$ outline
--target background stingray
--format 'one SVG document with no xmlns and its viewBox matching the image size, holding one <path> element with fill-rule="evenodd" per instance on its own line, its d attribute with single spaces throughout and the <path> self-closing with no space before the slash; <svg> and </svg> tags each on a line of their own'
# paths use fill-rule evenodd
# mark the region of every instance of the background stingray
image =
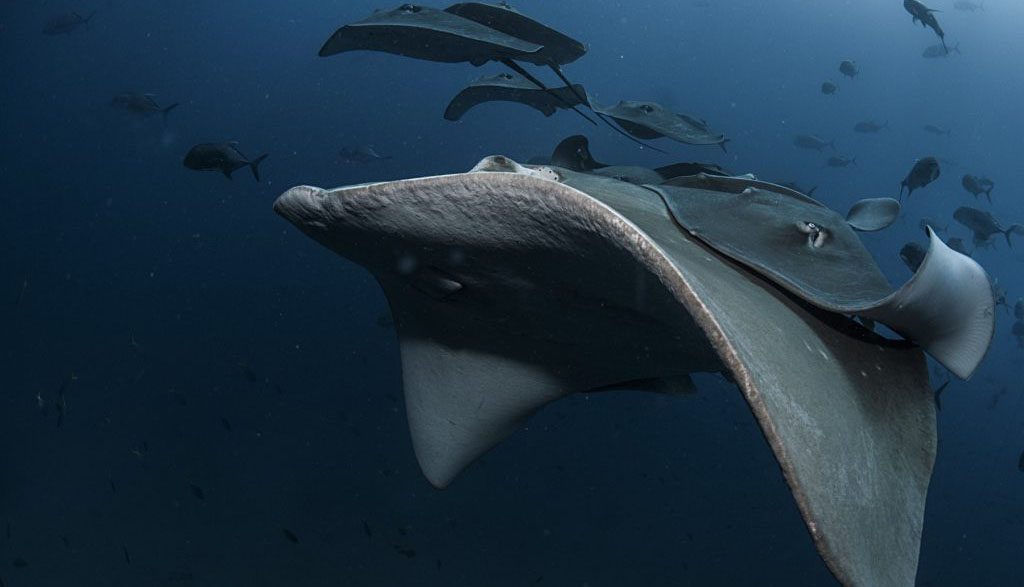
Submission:
<svg viewBox="0 0 1024 587">
<path fill-rule="evenodd" d="M 665 193 L 603 177 L 550 167 L 524 168 L 504 156 L 482 160 L 474 172 L 325 190 L 302 185 L 280 196 L 274 209 L 318 242 L 371 270 L 391 303 L 400 342 L 408 419 L 417 459 L 430 482 L 445 487 L 467 465 L 517 429 L 538 408 L 572 392 L 615 388 L 617 382 L 675 379 L 688 373 L 727 371 L 742 390 L 780 464 L 819 551 L 836 577 L 846 585 L 914 584 L 925 499 L 935 451 L 935 410 L 922 355 L 910 345 L 887 343 L 837 314 L 819 311 L 779 289 L 771 272 L 752 271 L 678 228 L 662 200 Z M 969 315 L 970 322 L 992 320 L 962 307 L 976 292 L 979 278 L 990 297 L 987 276 L 971 261 L 948 250 L 932 235 L 932 247 L 911 283 L 919 298 L 914 304 Z M 670 186 L 671 200 L 706 196 L 697 190 Z M 787 230 L 797 235 L 795 255 L 808 237 L 793 223 Z M 868 276 L 868 289 L 884 289 L 884 278 Z M 963 271 L 954 292 L 942 280 Z M 963 335 L 970 329 L 956 323 L 945 331 Z M 816 204 L 802 202 L 795 208 L 804 212 Z M 837 269 L 824 259 L 823 271 Z"/>
<path fill-rule="evenodd" d="M 550 116 L 561 108 L 567 109 L 586 102 L 577 98 L 577 94 L 583 95 L 584 91 L 582 86 L 541 89 L 531 82 L 520 76 L 509 73 L 503 73 L 479 78 L 457 94 L 447 106 L 444 116 L 446 120 L 457 121 L 469 110 L 482 103 L 494 101 L 516 102 L 533 108 L 546 116 Z"/>
<path fill-rule="evenodd" d="M 709 163 L 682 162 L 659 167 L 653 169 L 639 166 L 611 165 L 598 162 L 591 154 L 589 147 L 589 141 L 584 135 L 575 135 L 566 138 L 558 144 L 546 163 L 581 172 L 588 172 L 637 184 L 657 184 L 675 177 L 701 174 L 714 175 L 730 175 L 727 171 L 718 165 Z"/>
<path fill-rule="evenodd" d="M 672 113 L 660 105 L 652 102 L 622 101 L 611 107 L 602 106 L 590 100 L 591 109 L 615 120 L 626 132 L 640 139 L 654 139 L 664 137 L 687 144 L 702 145 L 719 145 L 724 151 L 727 140 L 724 134 L 713 132 L 707 123 L 684 114 Z"/>
</svg>

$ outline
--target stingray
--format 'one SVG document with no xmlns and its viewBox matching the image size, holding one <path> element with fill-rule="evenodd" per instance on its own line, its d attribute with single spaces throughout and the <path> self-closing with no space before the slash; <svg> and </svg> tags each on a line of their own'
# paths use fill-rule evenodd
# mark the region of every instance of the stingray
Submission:
<svg viewBox="0 0 1024 587">
<path fill-rule="evenodd" d="M 725 144 L 728 140 L 724 134 L 712 131 L 706 122 L 684 114 L 673 113 L 655 102 L 621 101 L 614 106 L 602 106 L 591 100 L 590 105 L 594 111 L 614 119 L 624 131 L 639 139 L 654 139 L 664 137 L 686 144 L 701 145 L 718 145 L 725 152 Z"/>
<path fill-rule="evenodd" d="M 646 167 L 621 165 L 610 165 L 598 162 L 591 154 L 589 147 L 589 141 L 584 135 L 574 135 L 560 141 L 546 163 L 579 172 L 586 172 L 636 184 L 656 184 L 675 177 L 701 174 L 714 175 L 730 175 L 730 173 L 718 165 L 709 163 L 682 162 L 651 169 Z"/>
<path fill-rule="evenodd" d="M 469 110 L 484 102 L 499 101 L 516 102 L 533 108 L 546 116 L 551 116 L 560 108 L 568 109 L 587 102 L 577 97 L 585 94 L 582 86 L 542 89 L 523 77 L 509 73 L 502 73 L 497 75 L 480 77 L 456 95 L 448 105 L 443 116 L 446 120 L 457 121 Z"/>
<path fill-rule="evenodd" d="M 934 233 L 919 272 L 895 293 L 841 216 L 806 196 L 758 188 L 722 192 L 676 185 L 642 186 L 554 166 L 524 167 L 505 157 L 488 157 L 469 172 L 324 190 L 306 185 L 293 188 L 277 199 L 274 210 L 323 246 L 367 268 L 381 285 L 391 307 L 399 340 L 406 410 L 416 457 L 427 479 L 436 487 L 447 487 L 465 467 L 518 429 L 538 409 L 570 393 L 623 388 L 645 380 L 660 390 L 694 372 L 724 373 L 740 388 L 776 457 L 817 548 L 833 574 L 845 585 L 914 585 L 926 495 L 936 451 L 935 409 L 923 349 L 963 378 L 974 370 L 989 345 L 993 331 L 992 300 L 987 274 L 975 262 L 948 249 Z M 847 317 L 851 313 L 876 318 L 915 342 L 881 338 Z"/>
<path fill-rule="evenodd" d="M 358 50 L 379 51 L 424 60 L 453 63 L 466 62 L 479 66 L 491 61 L 498 61 L 530 80 L 539 88 L 547 90 L 546 86 L 519 66 L 517 60 L 548 66 L 552 57 L 552 52 L 539 45 L 505 33 L 475 21 L 450 12 L 412 4 L 404 4 L 395 9 L 376 12 L 364 20 L 341 27 L 324 43 L 318 54 L 322 57 Z M 592 123 L 591 119 L 573 106 L 578 114 Z"/>
</svg>

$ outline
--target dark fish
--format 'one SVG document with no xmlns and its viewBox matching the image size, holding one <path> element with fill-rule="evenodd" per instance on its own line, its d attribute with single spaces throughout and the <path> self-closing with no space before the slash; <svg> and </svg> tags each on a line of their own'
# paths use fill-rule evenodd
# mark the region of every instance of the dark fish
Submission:
<svg viewBox="0 0 1024 587">
<path fill-rule="evenodd" d="M 922 57 L 929 59 L 941 58 L 946 57 L 952 52 L 962 54 L 959 48 L 959 42 L 952 48 L 948 48 L 943 44 L 939 44 L 931 45 L 925 48 L 922 53 Z"/>
<path fill-rule="evenodd" d="M 968 0 L 957 0 L 953 5 L 956 10 L 968 12 L 984 11 L 984 2 L 979 3 L 975 3 Z"/>
<path fill-rule="evenodd" d="M 837 168 L 844 168 L 852 165 L 856 165 L 856 157 L 851 157 L 853 158 L 837 155 L 835 155 L 828 158 L 826 162 L 827 166 Z"/>
<path fill-rule="evenodd" d="M 936 135 L 942 135 L 949 136 L 951 135 L 951 131 L 932 124 L 928 124 L 923 127 L 925 132 Z"/>
<path fill-rule="evenodd" d="M 902 201 L 903 190 L 908 190 L 908 199 L 915 189 L 925 187 L 939 177 L 940 173 L 939 163 L 935 157 L 925 157 L 917 161 L 901 184 L 900 195 L 900 201 Z"/>
<path fill-rule="evenodd" d="M 174 103 L 165 107 L 160 106 L 155 102 L 153 94 L 141 94 L 128 92 L 116 95 L 111 102 L 113 106 L 134 114 L 144 117 L 159 113 L 166 120 L 168 113 L 179 105 L 179 103 Z"/>
<path fill-rule="evenodd" d="M 232 432 L 232 427 L 228 419 L 222 416 L 221 421 L 222 427 L 228 432 Z"/>
<path fill-rule="evenodd" d="M 821 92 L 826 95 L 832 95 L 838 90 L 838 86 L 831 82 L 827 81 L 822 83 L 821 88 Z"/>
<path fill-rule="evenodd" d="M 239 362 L 238 366 L 242 373 L 248 383 L 253 384 L 257 384 L 261 382 L 260 378 L 245 362 Z"/>
<path fill-rule="evenodd" d="M 397 553 L 402 555 L 410 559 L 416 557 L 416 552 L 414 549 L 395 544 L 394 543 L 393 547 Z"/>
<path fill-rule="evenodd" d="M 1017 338 L 1019 348 L 1024 348 L 1024 321 L 1018 319 L 1013 325 L 1011 331 L 1012 335 Z"/>
<path fill-rule="evenodd" d="M 123 553 L 126 564 L 130 565 L 131 563 L 131 557 L 127 548 L 126 545 L 123 545 Z"/>
<path fill-rule="evenodd" d="M 13 564 L 14 568 L 21 569 L 27 568 L 29 565 L 28 561 L 23 558 L 19 557 L 14 559 Z"/>
<path fill-rule="evenodd" d="M 988 242 L 994 234 L 1003 234 L 1008 244 L 1012 248 L 1011 234 L 1024 235 L 1024 226 L 1017 224 L 1013 224 L 1008 228 L 1004 229 L 998 221 L 989 212 L 970 207 L 960 207 L 954 213 L 954 219 L 959 223 L 972 231 L 975 246 L 982 245 Z"/>
<path fill-rule="evenodd" d="M 991 192 L 994 188 L 994 182 L 988 178 L 967 174 L 962 177 L 962 185 L 966 191 L 970 193 L 976 198 L 983 193 L 991 204 Z"/>
<path fill-rule="evenodd" d="M 843 60 L 839 66 L 839 70 L 843 75 L 848 77 L 852 79 L 859 74 L 859 69 L 854 61 L 848 60 Z"/>
<path fill-rule="evenodd" d="M 61 535 L 60 537 L 63 544 L 65 548 L 70 550 L 72 547 L 71 548 L 71 543 L 67 535 Z"/>
<path fill-rule="evenodd" d="M 899 256 L 912 273 L 916 273 L 922 263 L 927 252 L 923 246 L 916 242 L 908 242 L 900 249 Z"/>
<path fill-rule="evenodd" d="M 343 147 L 339 152 L 338 156 L 339 160 L 345 163 L 366 163 L 383 160 L 389 160 L 393 157 L 389 155 L 379 155 L 372 147 L 363 145 L 351 146 Z"/>
<path fill-rule="evenodd" d="M 71 12 L 53 15 L 47 19 L 42 30 L 43 34 L 50 35 L 69 34 L 75 31 L 82 26 L 87 26 L 90 20 L 95 16 L 96 12 L 94 11 L 87 17 L 83 18 L 76 12 Z"/>
<path fill-rule="evenodd" d="M 944 32 L 940 26 L 934 14 L 936 10 L 930 9 L 919 1 L 915 0 L 904 0 L 903 4 L 908 13 L 912 15 L 912 22 L 916 24 L 920 22 L 923 26 L 932 28 L 943 44 L 945 46 L 944 36 Z"/>
<path fill-rule="evenodd" d="M 1018 298 L 1014 306 L 1014 315 L 1017 320 L 1024 320 L 1024 298 Z"/>
<path fill-rule="evenodd" d="M 115 483 L 112 479 L 108 479 L 109 486 L 111 490 L 112 494 L 117 494 L 117 487 Z"/>
<path fill-rule="evenodd" d="M 827 142 L 820 138 L 814 135 L 797 135 L 794 137 L 793 144 L 797 147 L 803 149 L 813 149 L 821 152 L 825 147 L 829 147 L 835 152 L 835 140 Z"/>
<path fill-rule="evenodd" d="M 184 166 L 190 169 L 203 171 L 210 170 L 221 171 L 229 180 L 234 171 L 246 166 L 250 167 L 256 181 L 260 182 L 259 165 L 268 155 L 264 154 L 252 160 L 247 159 L 239 150 L 236 141 L 226 143 L 205 143 L 194 145 L 186 155 L 184 161 Z"/>
<path fill-rule="evenodd" d="M 941 403 L 941 395 L 942 393 L 950 383 L 950 380 L 947 379 L 944 383 L 935 390 L 934 395 L 934 400 L 937 410 L 941 411 L 942 408 Z"/>
<path fill-rule="evenodd" d="M 295 533 L 286 528 L 283 528 L 282 531 L 287 540 L 294 544 L 299 544 L 299 539 Z"/>
<path fill-rule="evenodd" d="M 883 129 L 888 129 L 888 121 L 881 125 L 878 124 L 872 121 L 862 121 L 854 125 L 853 130 L 860 133 L 876 133 Z"/>
<path fill-rule="evenodd" d="M 363 529 L 368 539 L 372 539 L 372 531 L 367 521 L 363 519 L 362 523 Z"/>
<path fill-rule="evenodd" d="M 205 501 L 205 493 L 203 489 L 199 486 L 195 484 L 190 484 L 190 490 L 193 496 L 197 499 L 201 501 Z"/>
</svg>

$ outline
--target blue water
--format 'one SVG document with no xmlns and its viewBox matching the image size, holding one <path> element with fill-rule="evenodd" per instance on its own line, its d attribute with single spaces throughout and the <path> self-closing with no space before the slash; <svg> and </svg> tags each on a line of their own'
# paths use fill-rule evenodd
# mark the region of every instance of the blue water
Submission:
<svg viewBox="0 0 1024 587">
<path fill-rule="evenodd" d="M 600 161 L 657 166 L 681 160 L 711 161 L 765 178 L 819 186 L 815 196 L 842 212 L 860 197 L 893 196 L 914 159 L 931 154 L 947 159 L 941 179 L 909 199 L 903 223 L 863 238 L 894 283 L 910 276 L 895 254 L 925 216 L 949 220 L 955 206 L 979 205 L 1007 223 L 1024 221 L 1020 152 L 1024 95 L 1024 7 L 1011 0 L 988 0 L 980 13 L 954 11 L 950 0 L 934 2 L 951 45 L 959 42 L 963 54 L 927 61 L 920 52 L 938 39 L 914 24 L 897 0 L 646 2 L 522 0 L 519 9 L 588 43 L 590 52 L 565 70 L 602 102 L 648 98 L 705 119 L 732 138 L 728 151 L 658 142 L 670 155 L 651 153 L 563 111 L 550 119 L 511 103 L 483 105 L 453 124 L 440 117 L 448 100 L 468 81 L 501 68 L 430 63 L 370 52 L 317 58 L 317 49 L 336 28 L 386 6 L 360 0 L 340 2 L 60 1 L 0 5 L 0 467 L 0 578 L 6 586 L 427 585 L 834 585 L 818 556 L 770 451 L 738 390 L 718 378 L 701 377 L 695 398 L 605 393 L 573 397 L 548 407 L 443 491 L 432 490 L 415 464 L 404 415 L 397 345 L 382 292 L 368 272 L 318 246 L 271 212 L 272 199 L 294 184 L 330 186 L 469 170 L 483 156 L 501 153 L 521 160 L 548 153 L 561 138 L 584 131 Z M 1020 348 L 1009 333 L 1013 318 L 1000 309 L 991 353 L 970 382 L 951 383 L 939 414 L 939 453 L 929 495 L 918 576 L 919 585 L 1024 585 L 1024 475 L 1016 466 L 1024 441 Z M 184 169 L 181 158 L 194 143 L 237 140 L 247 156 L 270 153 L 258 184 L 244 168 L 233 179 Z M 975 256 L 1015 299 L 1024 294 L 1021 251 L 999 243 Z M 161 104 L 182 103 L 168 118 L 139 119 L 110 107 L 111 96 L 124 91 L 153 92 Z M 836 139 L 840 152 L 858 157 L 856 168 L 824 168 L 824 156 L 791 146 L 798 132 Z M 47 16 L 70 10 L 98 13 L 87 27 L 59 37 L 40 34 Z M 366 143 L 394 159 L 361 165 L 338 163 L 338 148 Z M 994 204 L 977 203 L 959 185 L 964 172 L 995 179 Z M 891 131 L 858 136 L 851 126 L 863 119 L 889 121 Z M 856 59 L 862 75 L 847 81 L 836 69 L 842 59 Z M 929 122 L 951 129 L 949 138 L 922 132 Z M 833 97 L 818 91 L 825 79 L 841 86 Z M 56 402 L 63 385 L 66 408 L 59 426 Z"/>
</svg>

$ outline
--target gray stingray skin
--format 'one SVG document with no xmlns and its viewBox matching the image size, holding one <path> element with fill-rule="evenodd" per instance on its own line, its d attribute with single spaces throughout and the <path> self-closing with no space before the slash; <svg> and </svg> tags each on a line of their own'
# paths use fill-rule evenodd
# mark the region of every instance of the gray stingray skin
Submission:
<svg viewBox="0 0 1024 587">
<path fill-rule="evenodd" d="M 665 137 L 685 144 L 702 145 L 723 145 L 726 141 L 726 135 L 711 130 L 707 123 L 687 115 L 674 113 L 654 102 L 621 101 L 614 106 L 601 106 L 591 100 L 592 110 L 613 118 L 628 133 L 637 138 L 647 140 Z"/>
<path fill-rule="evenodd" d="M 583 86 L 575 84 L 573 88 L 566 86 L 543 90 L 519 75 L 508 73 L 501 73 L 496 75 L 480 77 L 458 93 L 447 106 L 444 116 L 446 120 L 457 121 L 469 110 L 480 104 L 493 101 L 516 102 L 533 108 L 546 116 L 551 116 L 559 109 L 567 109 L 583 103 L 576 95 L 586 95 Z"/>
<path fill-rule="evenodd" d="M 489 61 L 509 58 L 530 61 L 543 47 L 510 36 L 475 22 L 441 10 L 420 6 L 404 5 L 393 10 L 376 12 L 364 20 L 341 27 L 327 40 L 318 53 L 323 57 L 345 52 L 362 50 L 386 52 L 407 57 L 442 62 L 468 62 L 475 65 L 481 65 Z"/>
<path fill-rule="evenodd" d="M 777 459 L 820 554 L 842 585 L 914 585 L 926 495 L 936 451 L 935 409 L 923 354 L 918 348 L 847 330 L 825 315 L 679 229 L 659 195 L 646 187 L 558 168 L 525 168 L 498 156 L 481 163 L 475 172 L 325 190 L 302 185 L 278 198 L 274 210 L 322 245 L 367 268 L 381 285 L 391 305 L 400 342 L 408 419 L 418 462 L 432 484 L 443 488 L 466 466 L 521 426 L 534 411 L 561 397 L 630 380 L 727 370 L 743 393 Z"/>
<path fill-rule="evenodd" d="M 444 11 L 469 19 L 506 34 L 542 46 L 542 50 L 535 55 L 535 63 L 563 65 L 576 61 L 587 52 L 586 45 L 527 16 L 508 6 L 495 5 L 476 2 L 465 2 L 451 5 Z"/>
</svg>

